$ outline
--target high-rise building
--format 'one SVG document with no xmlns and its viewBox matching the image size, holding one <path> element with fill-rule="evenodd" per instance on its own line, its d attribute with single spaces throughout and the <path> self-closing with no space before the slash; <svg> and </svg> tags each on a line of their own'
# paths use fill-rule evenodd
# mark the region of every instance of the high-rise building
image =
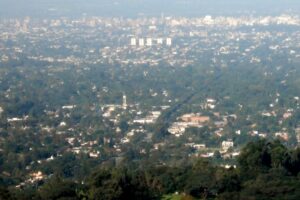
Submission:
<svg viewBox="0 0 300 200">
<path fill-rule="evenodd" d="M 127 98 L 125 94 L 123 94 L 123 100 L 122 107 L 124 110 L 127 109 Z"/>
<path fill-rule="evenodd" d="M 144 40 L 145 39 L 141 38 L 139 40 L 139 46 L 144 46 Z"/>
<path fill-rule="evenodd" d="M 172 44 L 172 39 L 171 38 L 167 38 L 166 40 L 166 44 L 167 46 L 171 46 Z"/>
<path fill-rule="evenodd" d="M 157 40 L 157 44 L 161 44 L 159 45 L 163 44 L 163 39 L 162 38 L 158 38 Z"/>
<path fill-rule="evenodd" d="M 147 38 L 146 41 L 146 46 L 152 46 L 152 38 Z"/>
<path fill-rule="evenodd" d="M 136 46 L 137 40 L 136 42 L 136 38 L 131 38 L 130 44 L 132 45 L 130 46 Z"/>
</svg>

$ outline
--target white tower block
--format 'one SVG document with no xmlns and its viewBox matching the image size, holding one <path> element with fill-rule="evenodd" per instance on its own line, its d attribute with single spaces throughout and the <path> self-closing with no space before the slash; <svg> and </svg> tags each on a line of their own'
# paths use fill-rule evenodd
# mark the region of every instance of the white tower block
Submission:
<svg viewBox="0 0 300 200">
<path fill-rule="evenodd" d="M 163 39 L 162 38 L 158 38 L 157 40 L 157 44 L 162 45 L 163 43 Z"/>
<path fill-rule="evenodd" d="M 144 46 L 144 39 L 140 38 L 142 39 L 139 39 L 139 46 Z"/>
<path fill-rule="evenodd" d="M 171 38 L 167 38 L 166 40 L 166 44 L 167 46 L 171 46 L 172 44 L 172 39 Z"/>
<path fill-rule="evenodd" d="M 152 38 L 147 38 L 146 42 L 146 46 L 152 46 Z"/>
<path fill-rule="evenodd" d="M 130 41 L 131 46 L 136 46 L 137 41 L 136 40 L 135 38 L 131 38 L 131 43 Z"/>
<path fill-rule="evenodd" d="M 123 101 L 122 106 L 124 110 L 127 109 L 127 98 L 125 94 L 123 94 Z"/>
</svg>

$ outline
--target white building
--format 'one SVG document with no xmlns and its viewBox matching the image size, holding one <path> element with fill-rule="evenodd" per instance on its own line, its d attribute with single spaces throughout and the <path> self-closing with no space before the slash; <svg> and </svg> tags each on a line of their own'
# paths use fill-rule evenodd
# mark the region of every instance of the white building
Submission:
<svg viewBox="0 0 300 200">
<path fill-rule="evenodd" d="M 163 44 L 163 39 L 162 38 L 158 38 L 157 40 L 157 44 L 159 44 L 159 45 Z"/>
<path fill-rule="evenodd" d="M 230 148 L 234 146 L 234 145 L 233 141 L 229 140 L 227 141 L 223 141 L 222 144 L 222 149 L 226 151 Z"/>
<path fill-rule="evenodd" d="M 208 25 L 210 25 L 214 23 L 214 21 L 212 17 L 213 16 L 208 15 L 203 18 L 203 22 Z"/>
<path fill-rule="evenodd" d="M 125 94 L 123 94 L 123 100 L 122 107 L 125 111 L 127 108 L 127 98 Z"/>
<path fill-rule="evenodd" d="M 172 44 L 172 39 L 171 38 L 167 38 L 166 40 L 166 44 L 167 46 L 171 46 Z"/>
<path fill-rule="evenodd" d="M 137 43 L 136 38 L 131 38 L 130 44 L 132 45 L 130 46 L 136 46 Z"/>
<path fill-rule="evenodd" d="M 139 40 L 139 46 L 144 46 L 144 40 L 145 39 L 141 38 Z"/>
<path fill-rule="evenodd" d="M 169 129 L 168 127 L 168 132 L 176 136 L 177 137 L 181 136 L 185 131 L 186 128 L 182 126 L 176 126 L 175 125 L 171 126 Z"/>
<path fill-rule="evenodd" d="M 152 46 L 152 38 L 147 38 L 146 41 L 146 46 Z"/>
<path fill-rule="evenodd" d="M 61 107 L 63 108 L 61 109 L 66 109 L 70 110 L 76 108 L 76 105 L 66 105 Z"/>
</svg>

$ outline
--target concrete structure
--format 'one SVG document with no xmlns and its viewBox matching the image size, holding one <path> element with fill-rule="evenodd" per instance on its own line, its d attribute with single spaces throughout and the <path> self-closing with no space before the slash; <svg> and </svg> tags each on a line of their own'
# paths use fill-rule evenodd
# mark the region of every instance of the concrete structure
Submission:
<svg viewBox="0 0 300 200">
<path fill-rule="evenodd" d="M 145 39 L 141 38 L 139 40 L 139 46 L 144 46 L 145 44 L 144 40 Z"/>
<path fill-rule="evenodd" d="M 125 94 L 123 94 L 123 100 L 122 107 L 124 110 L 127 109 L 127 98 Z"/>
<path fill-rule="evenodd" d="M 152 46 L 152 38 L 147 38 L 146 41 L 146 46 Z"/>
<path fill-rule="evenodd" d="M 210 120 L 210 117 L 206 116 L 200 116 L 193 114 L 187 114 L 183 115 L 180 119 L 185 122 L 192 122 L 200 124 L 207 122 Z"/>
<path fill-rule="evenodd" d="M 229 141 L 223 141 L 222 144 L 222 148 L 225 152 L 226 151 L 230 148 L 234 146 L 234 144 L 232 140 L 227 140 Z"/>
<path fill-rule="evenodd" d="M 158 38 L 157 40 L 157 44 L 160 45 L 164 44 L 163 43 L 163 39 L 162 38 Z"/>
<path fill-rule="evenodd" d="M 130 43 L 131 46 L 136 46 L 137 42 L 136 38 L 131 38 Z"/>
<path fill-rule="evenodd" d="M 166 40 L 166 44 L 167 46 L 171 46 L 172 44 L 172 39 L 171 38 L 167 38 Z"/>
</svg>

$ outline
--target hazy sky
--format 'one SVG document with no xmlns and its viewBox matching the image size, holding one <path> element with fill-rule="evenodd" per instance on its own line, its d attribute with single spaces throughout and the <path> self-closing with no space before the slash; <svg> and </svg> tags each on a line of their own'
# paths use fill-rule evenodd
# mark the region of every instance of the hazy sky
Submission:
<svg viewBox="0 0 300 200">
<path fill-rule="evenodd" d="M 164 12 L 167 15 L 192 16 L 199 16 L 208 14 L 215 15 L 234 15 L 251 13 L 260 15 L 286 13 L 300 13 L 300 0 L 0 0 L 0 17 L 15 17 L 30 16 L 39 17 L 80 16 L 84 13 L 88 15 L 107 16 L 131 16 L 129 17 L 144 15 L 148 16 L 155 15 L 159 15 Z"/>
</svg>

